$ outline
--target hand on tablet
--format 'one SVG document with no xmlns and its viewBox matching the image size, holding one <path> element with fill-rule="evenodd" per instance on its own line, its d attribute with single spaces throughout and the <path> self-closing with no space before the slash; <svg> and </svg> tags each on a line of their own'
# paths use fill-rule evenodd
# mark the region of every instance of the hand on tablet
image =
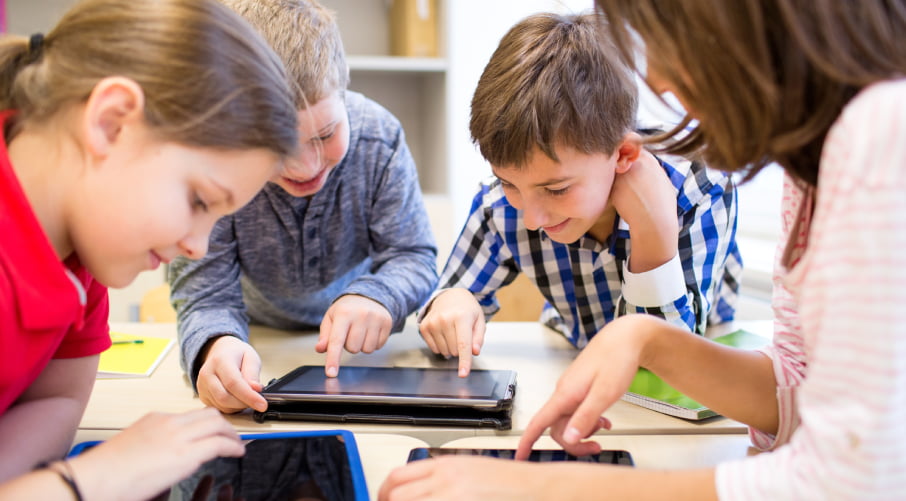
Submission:
<svg viewBox="0 0 906 501">
<path fill-rule="evenodd" d="M 419 324 L 419 329 L 429 348 L 435 353 L 448 357 L 459 356 L 459 376 L 464 377 L 469 374 L 472 364 L 471 357 L 479 355 L 484 339 L 486 325 L 483 311 L 471 292 L 463 288 L 452 288 L 441 293 L 430 303 L 429 309 Z"/>
<path fill-rule="evenodd" d="M 364 296 L 348 294 L 340 297 L 332 304 L 325 314 L 320 327 L 320 335 L 315 348 L 318 353 L 327 353 L 325 364 L 325 372 L 328 377 L 334 377 L 338 374 L 341 354 L 344 348 L 351 353 L 371 353 L 382 347 L 386 343 L 392 328 L 392 317 L 389 311 L 378 302 Z"/>
<path fill-rule="evenodd" d="M 532 463 L 472 456 L 445 456 L 439 458 L 416 461 L 393 470 L 382 485 L 378 495 L 379 501 L 436 500 L 463 501 L 547 499 L 567 499 L 563 492 L 563 478 L 559 478 L 561 470 L 537 463 Z M 596 471 L 582 471 L 583 474 L 595 475 Z"/>
<path fill-rule="evenodd" d="M 244 455 L 244 447 L 232 425 L 215 409 L 207 408 L 179 414 L 150 413 L 109 440 L 70 460 L 73 473 L 86 499 L 149 499 L 180 480 L 189 476 L 203 463 L 217 457 L 238 457 Z"/>
<path fill-rule="evenodd" d="M 638 369 L 646 341 L 646 324 L 661 321 L 647 315 L 630 315 L 614 320 L 596 334 L 561 376 L 552 395 L 530 421 L 519 443 L 516 459 L 527 458 L 535 441 L 549 428 L 551 437 L 555 440 L 569 453 L 578 456 L 597 453 L 601 448 L 597 442 L 584 440 L 602 428 L 610 429 L 610 422 L 601 415 L 625 393 Z"/>
<path fill-rule="evenodd" d="M 211 342 L 198 375 L 196 386 L 201 401 L 206 405 L 214 407 L 225 413 L 236 413 L 249 407 L 260 412 L 266 410 L 267 402 L 260 394 L 262 387 L 259 378 L 261 363 L 260 357 L 251 345 L 233 336 L 226 335 L 218 338 Z"/>
</svg>

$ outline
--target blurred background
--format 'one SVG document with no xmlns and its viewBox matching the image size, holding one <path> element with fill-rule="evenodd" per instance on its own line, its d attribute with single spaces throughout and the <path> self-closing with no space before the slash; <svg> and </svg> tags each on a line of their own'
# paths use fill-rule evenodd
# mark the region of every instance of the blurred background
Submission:
<svg viewBox="0 0 906 501">
<path fill-rule="evenodd" d="M 485 65 L 503 34 L 520 19 L 537 11 L 580 12 L 594 7 L 592 0 L 320 0 L 337 13 L 351 70 L 350 88 L 368 95 L 392 111 L 401 121 L 418 168 L 422 188 L 438 244 L 438 266 L 440 270 L 465 219 L 477 182 L 491 172 L 469 139 L 468 124 L 472 92 Z M 780 169 L 771 169 L 740 189 L 739 242 L 746 267 L 743 283 L 743 296 L 737 317 L 742 320 L 771 318 L 768 300 L 771 288 L 770 273 L 778 233 L 781 178 Z M 58 19 L 77 0 L 0 0 L 0 27 L 6 32 L 23 36 L 48 31 Z M 165 282 L 165 269 L 142 273 L 127 289 L 111 290 L 111 321 L 139 320 L 139 307 L 146 294 Z M 537 291 L 526 288 L 505 299 L 512 304 L 503 307 L 510 314 L 497 320 L 533 320 Z M 640 117 L 646 121 L 674 122 L 677 116 L 643 86 Z M 524 304 L 528 311 L 519 311 Z"/>
</svg>

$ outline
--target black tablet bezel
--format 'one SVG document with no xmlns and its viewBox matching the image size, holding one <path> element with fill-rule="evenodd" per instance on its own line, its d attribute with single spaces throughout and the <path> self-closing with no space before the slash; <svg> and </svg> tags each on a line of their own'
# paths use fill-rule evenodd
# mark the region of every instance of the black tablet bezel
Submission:
<svg viewBox="0 0 906 501">
<path fill-rule="evenodd" d="M 473 370 L 472 375 L 480 375 L 492 377 L 495 383 L 489 398 L 473 398 L 469 396 L 446 395 L 434 393 L 396 393 L 390 392 L 377 394 L 373 393 L 364 394 L 345 391 L 339 393 L 317 392 L 295 392 L 281 390 L 297 377 L 315 371 L 319 375 L 324 375 L 324 367 L 305 365 L 297 368 L 278 379 L 273 380 L 262 390 L 262 394 L 269 403 L 283 404 L 305 402 L 357 403 L 361 404 L 463 407 L 480 408 L 490 410 L 501 410 L 511 408 L 515 391 L 516 375 L 514 371 L 506 370 Z M 340 369 L 341 375 L 345 371 L 358 371 L 365 370 L 385 374 L 402 371 L 419 373 L 442 372 L 455 375 L 455 369 L 411 367 L 367 367 L 347 366 Z"/>
<path fill-rule="evenodd" d="M 634 466 L 634 461 L 630 453 L 626 450 L 608 449 L 603 449 L 599 453 L 587 456 L 576 457 L 561 449 L 533 449 L 529 461 L 542 462 L 560 462 L 567 461 L 586 462 L 596 464 L 608 464 L 628 466 Z M 491 457 L 500 458 L 506 460 L 511 460 L 515 454 L 515 449 L 499 448 L 457 448 L 435 447 L 421 447 L 410 450 L 407 462 L 433 458 L 445 455 L 457 455 Z M 545 459 L 545 456 L 549 456 L 554 459 Z"/>
<path fill-rule="evenodd" d="M 436 406 L 410 406 L 402 405 L 310 402 L 288 404 L 270 403 L 266 411 L 253 413 L 253 420 L 263 423 L 268 420 L 308 421 L 350 424 L 366 423 L 373 424 L 395 424 L 411 426 L 448 426 L 484 428 L 493 428 L 499 430 L 509 430 L 512 426 L 511 409 L 489 410 L 484 408 Z"/>
</svg>

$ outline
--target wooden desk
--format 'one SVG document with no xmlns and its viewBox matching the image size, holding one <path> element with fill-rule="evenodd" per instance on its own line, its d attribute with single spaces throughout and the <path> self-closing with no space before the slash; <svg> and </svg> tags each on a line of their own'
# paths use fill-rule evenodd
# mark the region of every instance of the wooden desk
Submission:
<svg viewBox="0 0 906 501">
<path fill-rule="evenodd" d="M 377 495 L 382 483 L 393 469 L 406 463 L 410 450 L 414 448 L 427 446 L 426 442 L 407 436 L 376 433 L 366 433 L 362 434 L 355 434 L 355 439 L 360 456 L 370 499 L 377 499 Z M 88 441 L 105 440 L 110 438 L 117 432 L 113 430 L 78 430 L 74 444 Z"/>
<path fill-rule="evenodd" d="M 383 433 L 409 435 L 436 446 L 452 440 L 471 436 L 520 435 L 532 417 L 553 391 L 559 376 L 578 353 L 560 335 L 535 322 L 493 322 L 488 324 L 485 345 L 481 355 L 474 360 L 473 367 L 483 369 L 511 369 L 517 371 L 518 383 L 513 412 L 513 429 L 505 431 L 459 427 L 421 427 L 394 425 L 342 425 L 355 433 Z M 174 348 L 150 377 L 124 380 L 98 380 L 79 428 L 87 430 L 112 430 L 124 428 L 149 411 L 178 412 L 202 407 L 178 364 L 178 351 Z M 609 434 L 745 434 L 746 428 L 738 422 L 719 417 L 699 422 L 691 422 L 671 417 L 622 401 L 617 403 L 605 414 L 614 425 Z M 255 327 L 250 340 L 263 358 L 262 383 L 281 375 L 300 365 L 322 365 L 325 356 L 314 351 L 316 333 L 294 333 L 265 328 Z M 429 352 L 414 325 L 408 325 L 403 332 L 392 336 L 382 349 L 372 354 L 343 354 L 341 365 L 440 367 L 455 369 L 457 360 L 441 360 Z M 328 423 L 268 421 L 262 424 L 254 422 L 249 411 L 228 417 L 240 432 L 336 428 Z M 176 337 L 175 324 L 126 323 L 112 325 L 114 330 L 138 335 Z"/>
</svg>

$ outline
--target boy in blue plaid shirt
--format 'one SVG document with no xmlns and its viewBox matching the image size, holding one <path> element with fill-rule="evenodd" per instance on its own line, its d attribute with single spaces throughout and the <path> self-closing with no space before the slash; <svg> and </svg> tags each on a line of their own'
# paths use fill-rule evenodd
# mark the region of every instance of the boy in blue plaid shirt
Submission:
<svg viewBox="0 0 906 501">
<path fill-rule="evenodd" d="M 614 50 L 595 14 L 575 15 L 538 14 L 521 21 L 505 35 L 482 74 L 472 101 L 471 134 L 495 175 L 481 183 L 464 227 L 441 276 L 439 287 L 419 315 L 420 332 L 432 351 L 445 356 L 459 356 L 459 375 L 464 377 L 471 370 L 471 356 L 478 355 L 484 340 L 485 322 L 500 308 L 494 294 L 524 272 L 547 299 L 541 321 L 564 334 L 573 345 L 581 349 L 605 324 L 618 316 L 636 312 L 652 314 L 702 334 L 707 325 L 732 320 L 742 266 L 735 238 L 737 213 L 735 188 L 729 176 L 682 158 L 658 158 L 644 149 L 636 125 L 637 92 L 632 72 L 606 55 Z"/>
</svg>

